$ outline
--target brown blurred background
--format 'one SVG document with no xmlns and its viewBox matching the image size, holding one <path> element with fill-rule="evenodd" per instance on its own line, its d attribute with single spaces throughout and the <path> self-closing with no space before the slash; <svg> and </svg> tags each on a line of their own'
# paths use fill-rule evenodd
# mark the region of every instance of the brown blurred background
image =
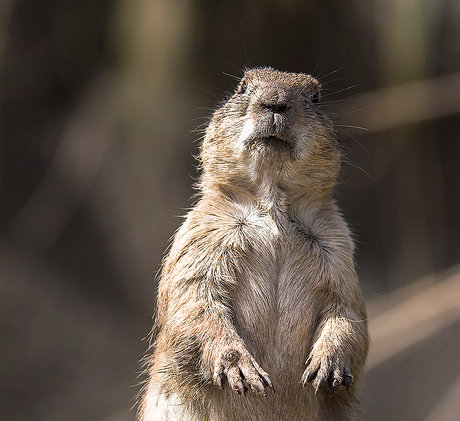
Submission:
<svg viewBox="0 0 460 421">
<path fill-rule="evenodd" d="M 323 82 L 323 106 L 333 118 L 346 153 L 337 199 L 356 236 L 358 271 L 369 310 L 373 344 L 363 389 L 370 420 L 435 421 L 458 420 L 460 388 L 460 277 L 456 264 L 460 262 L 460 165 L 460 3 L 456 0 L 239 0 L 235 1 L 195 0 L 0 0 L 0 418 L 6 420 L 63 421 L 133 421 L 140 363 L 151 324 L 156 285 L 154 278 L 169 240 L 190 204 L 200 129 L 217 104 L 232 91 L 244 67 L 269 65 L 281 70 L 312 73 Z"/>
</svg>

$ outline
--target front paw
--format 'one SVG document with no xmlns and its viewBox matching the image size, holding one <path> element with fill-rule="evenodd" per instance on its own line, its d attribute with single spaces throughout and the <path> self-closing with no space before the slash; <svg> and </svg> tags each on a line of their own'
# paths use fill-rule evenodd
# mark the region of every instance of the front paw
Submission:
<svg viewBox="0 0 460 421">
<path fill-rule="evenodd" d="M 272 383 L 268 375 L 259 365 L 251 355 L 245 349 L 239 350 L 232 348 L 227 348 L 221 352 L 217 358 L 213 374 L 213 384 L 222 389 L 227 381 L 229 385 L 237 394 L 244 395 L 248 389 L 256 393 L 266 396 L 266 388 L 274 389 Z"/>
<path fill-rule="evenodd" d="M 311 381 L 316 393 L 327 385 L 330 389 L 329 397 L 332 397 L 337 388 L 342 385 L 348 390 L 353 380 L 353 377 L 351 373 L 349 361 L 339 351 L 325 352 L 317 351 L 313 350 L 306 362 L 307 367 L 302 376 L 301 381 L 304 387 Z"/>
</svg>

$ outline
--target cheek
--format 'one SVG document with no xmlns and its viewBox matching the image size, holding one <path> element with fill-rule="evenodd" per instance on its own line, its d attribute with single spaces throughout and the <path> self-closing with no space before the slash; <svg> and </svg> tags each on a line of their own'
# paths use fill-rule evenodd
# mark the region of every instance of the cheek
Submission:
<svg viewBox="0 0 460 421">
<path fill-rule="evenodd" d="M 309 127 L 303 124 L 298 124 L 291 128 L 293 136 L 295 140 L 295 147 L 296 153 L 300 156 L 306 156 L 310 154 L 312 146 L 312 138 L 313 134 L 309 128 Z"/>
<path fill-rule="evenodd" d="M 237 140 L 236 146 L 237 150 L 240 154 L 245 150 L 247 142 L 250 140 L 254 133 L 255 128 L 251 118 L 247 118 L 243 125 L 240 133 Z"/>
<path fill-rule="evenodd" d="M 239 141 L 244 143 L 245 142 L 249 139 L 250 139 L 254 132 L 254 124 L 252 120 L 253 119 L 248 118 L 244 123 L 239 137 Z"/>
</svg>

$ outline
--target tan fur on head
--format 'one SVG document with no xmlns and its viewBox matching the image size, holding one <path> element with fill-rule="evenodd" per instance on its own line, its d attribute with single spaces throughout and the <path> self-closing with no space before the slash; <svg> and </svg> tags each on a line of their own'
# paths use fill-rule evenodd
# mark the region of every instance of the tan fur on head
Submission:
<svg viewBox="0 0 460 421">
<path fill-rule="evenodd" d="M 214 188 L 220 183 L 230 187 L 235 184 L 248 188 L 259 179 L 268 175 L 276 180 L 279 185 L 290 190 L 297 190 L 299 194 L 326 193 L 334 187 L 340 166 L 340 159 L 332 123 L 317 104 L 313 102 L 319 93 L 320 86 L 317 80 L 308 75 L 281 72 L 268 68 L 250 70 L 246 72 L 235 93 L 222 108 L 216 111 L 210 123 L 202 146 L 201 157 L 203 165 L 203 189 Z M 274 142 L 268 149 L 261 139 L 271 137 L 279 138 L 279 144 Z M 281 111 L 273 113 L 272 109 L 277 108 Z"/>
<path fill-rule="evenodd" d="M 366 316 L 353 262 L 353 244 L 346 224 L 338 212 L 332 196 L 340 165 L 340 156 L 332 124 L 318 104 L 320 85 L 309 75 L 281 72 L 268 68 L 248 70 L 233 95 L 214 115 L 207 129 L 201 150 L 202 175 L 200 184 L 201 198 L 176 235 L 161 274 L 158 297 L 158 335 L 149 370 L 149 376 L 139 414 L 141 421 L 192 420 L 267 420 L 361 420 L 361 411 L 356 395 L 356 388 L 368 350 Z"/>
</svg>

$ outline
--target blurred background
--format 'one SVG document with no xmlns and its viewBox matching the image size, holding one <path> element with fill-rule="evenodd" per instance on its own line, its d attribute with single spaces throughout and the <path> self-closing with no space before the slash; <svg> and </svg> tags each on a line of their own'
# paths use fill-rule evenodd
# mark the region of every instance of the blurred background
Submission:
<svg viewBox="0 0 460 421">
<path fill-rule="evenodd" d="M 43 420 L 133 421 L 145 343 L 152 324 L 156 286 L 155 276 L 170 238 L 191 203 L 200 131 L 215 107 L 233 90 L 244 68 L 269 65 L 281 70 L 311 73 L 323 82 L 323 106 L 333 119 L 346 155 L 336 198 L 356 237 L 358 272 L 368 306 L 373 343 L 363 389 L 369 420 L 436 421 L 458 420 L 460 410 L 460 276 L 460 164 L 460 3 L 456 0 L 240 0 L 234 1 L 194 0 L 0 0 L 0 410 L 2 420 Z"/>
</svg>

